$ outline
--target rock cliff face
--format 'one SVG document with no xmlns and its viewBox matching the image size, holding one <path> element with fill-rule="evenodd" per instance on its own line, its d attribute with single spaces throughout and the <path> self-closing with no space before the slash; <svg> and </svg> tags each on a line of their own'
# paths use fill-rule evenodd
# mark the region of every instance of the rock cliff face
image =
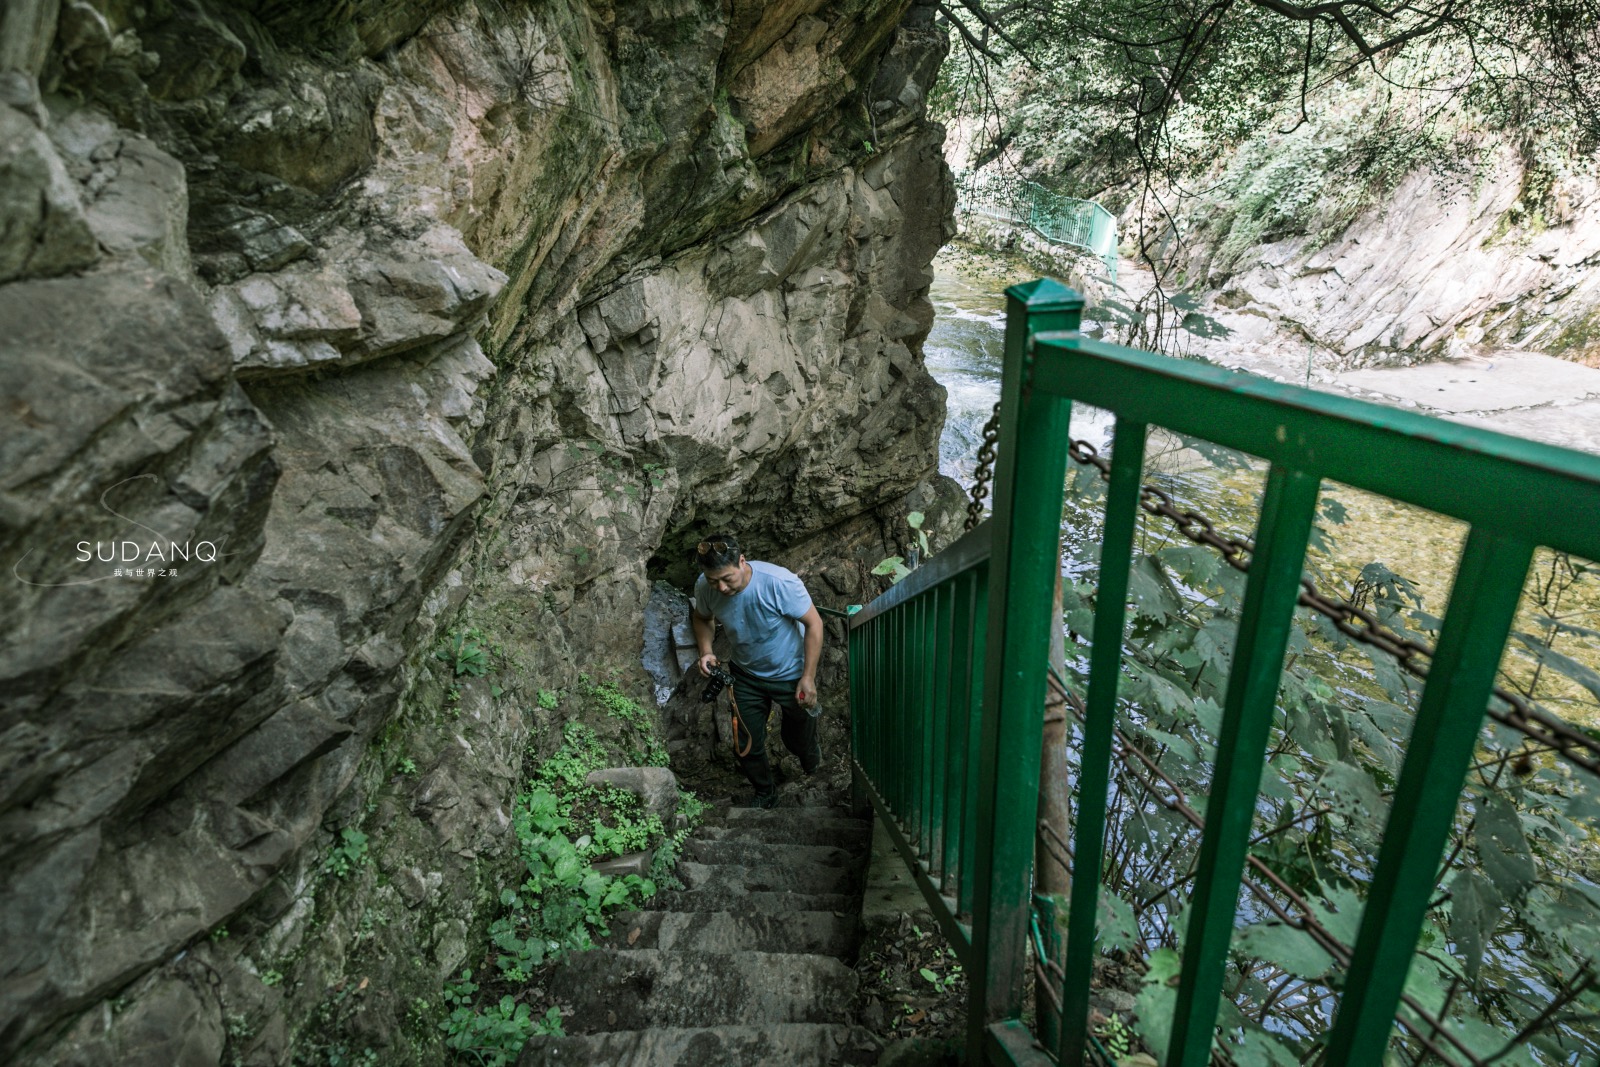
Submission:
<svg viewBox="0 0 1600 1067">
<path fill-rule="evenodd" d="M 900 0 L 735 0 L 731 3 L 222 0 L 11 0 L 0 26 L 0 588 L 0 1058 L 23 1064 L 193 1065 L 303 1062 L 438 1062 L 439 984 L 465 960 L 505 845 L 508 806 L 527 752 L 549 742 L 560 715 L 534 699 L 590 671 L 639 681 L 640 626 L 652 578 L 678 569 L 685 548 L 713 527 L 736 527 L 757 552 L 813 567 L 823 602 L 858 599 L 913 493 L 928 494 L 944 397 L 921 363 L 930 259 L 949 231 L 950 181 L 922 102 L 946 47 L 927 7 Z M 457 678 L 446 644 L 471 632 L 501 669 Z"/>
<path fill-rule="evenodd" d="M 1215 291 L 1218 306 L 1250 319 L 1233 342 L 1246 347 L 1288 334 L 1314 346 L 1319 365 L 1342 368 L 1407 364 L 1445 357 L 1486 356 L 1507 350 L 1539 352 L 1593 366 L 1600 364 L 1600 186 L 1592 161 L 1524 159 L 1505 134 L 1478 134 L 1455 171 L 1417 166 L 1365 210 L 1327 226 L 1330 176 L 1305 177 L 1308 153 L 1299 137 L 1265 136 L 1239 159 L 1217 168 L 1228 193 L 1194 205 L 1182 220 L 1188 243 L 1176 257 L 1188 284 Z"/>
</svg>

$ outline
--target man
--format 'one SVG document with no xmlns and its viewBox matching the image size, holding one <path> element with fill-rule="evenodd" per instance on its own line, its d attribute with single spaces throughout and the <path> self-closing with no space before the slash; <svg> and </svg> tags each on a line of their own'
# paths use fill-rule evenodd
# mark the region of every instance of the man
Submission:
<svg viewBox="0 0 1600 1067">
<path fill-rule="evenodd" d="M 699 672 L 708 677 L 720 661 L 711 651 L 717 621 L 727 630 L 733 642 L 732 695 L 737 713 L 735 747 L 740 767 L 755 789 L 754 806 L 769 808 L 777 803 L 776 785 L 766 751 L 768 713 L 772 702 L 781 707 L 781 739 L 809 776 L 821 762 L 818 728 L 819 707 L 815 682 L 823 635 L 823 621 L 798 575 L 778 565 L 745 559 L 733 534 L 717 534 L 697 545 L 696 558 L 703 574 L 696 581 L 691 623 L 697 647 Z"/>
</svg>

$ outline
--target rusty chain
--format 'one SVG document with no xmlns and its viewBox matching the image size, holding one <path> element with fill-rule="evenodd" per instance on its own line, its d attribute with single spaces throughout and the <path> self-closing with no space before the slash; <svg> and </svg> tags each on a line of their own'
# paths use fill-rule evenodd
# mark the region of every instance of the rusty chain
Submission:
<svg viewBox="0 0 1600 1067">
<path fill-rule="evenodd" d="M 1434 649 L 1388 629 L 1372 612 L 1343 600 L 1322 594 L 1309 577 L 1303 577 L 1298 603 L 1330 620 L 1337 630 L 1354 641 L 1380 649 L 1394 658 L 1400 667 L 1418 679 L 1426 678 Z M 1491 706 L 1486 713 L 1496 721 L 1553 750 L 1584 769 L 1600 776 L 1600 740 L 1589 736 L 1509 690 L 1496 685 L 1491 694 L 1505 704 L 1509 711 Z M 1240 572 L 1247 572 L 1254 545 L 1249 539 L 1228 537 L 1218 532 L 1209 518 L 1191 510 L 1180 510 L 1169 494 L 1150 484 L 1141 485 L 1140 507 L 1147 513 L 1170 520 L 1188 540 L 1217 549 L 1227 563 Z M 1110 464 L 1090 442 L 1073 439 L 1067 453 L 1077 464 L 1094 467 L 1103 480 L 1110 481 Z"/>
<path fill-rule="evenodd" d="M 989 483 L 992 479 L 998 441 L 1001 405 L 997 400 L 990 418 L 982 428 L 982 441 L 977 453 L 977 462 L 964 531 L 971 531 L 982 520 L 984 501 L 989 492 Z"/>
</svg>

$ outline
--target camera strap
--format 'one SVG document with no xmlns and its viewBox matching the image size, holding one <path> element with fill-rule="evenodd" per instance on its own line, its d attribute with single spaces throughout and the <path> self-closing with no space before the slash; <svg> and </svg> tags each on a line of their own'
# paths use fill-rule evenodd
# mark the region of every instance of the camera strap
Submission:
<svg viewBox="0 0 1600 1067">
<path fill-rule="evenodd" d="M 753 747 L 754 740 L 753 736 L 743 724 L 734 690 L 734 686 L 730 684 L 727 688 L 730 707 L 733 746 L 736 754 L 740 759 L 749 755 Z M 744 736 L 744 742 L 742 748 L 740 742 L 740 734 L 742 729 Z"/>
</svg>

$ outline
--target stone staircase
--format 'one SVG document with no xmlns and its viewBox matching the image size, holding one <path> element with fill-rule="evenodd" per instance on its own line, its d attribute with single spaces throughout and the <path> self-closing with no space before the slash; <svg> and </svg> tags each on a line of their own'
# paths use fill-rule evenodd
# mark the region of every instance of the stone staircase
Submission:
<svg viewBox="0 0 1600 1067">
<path fill-rule="evenodd" d="M 871 822 L 850 817 L 843 807 L 816 806 L 767 809 L 715 808 L 685 847 L 678 873 L 686 888 L 661 895 L 652 910 L 624 914 L 613 923 L 608 945 L 567 958 L 548 984 L 575 1011 L 563 1021 L 567 1036 L 532 1038 L 518 1061 L 519 1067 L 561 1064 L 624 1067 L 742 1067 L 753 1064 L 816 1067 L 877 1063 L 879 1042 L 853 1020 L 857 978 L 852 966 L 859 941 L 861 894 L 871 843 Z"/>
</svg>

